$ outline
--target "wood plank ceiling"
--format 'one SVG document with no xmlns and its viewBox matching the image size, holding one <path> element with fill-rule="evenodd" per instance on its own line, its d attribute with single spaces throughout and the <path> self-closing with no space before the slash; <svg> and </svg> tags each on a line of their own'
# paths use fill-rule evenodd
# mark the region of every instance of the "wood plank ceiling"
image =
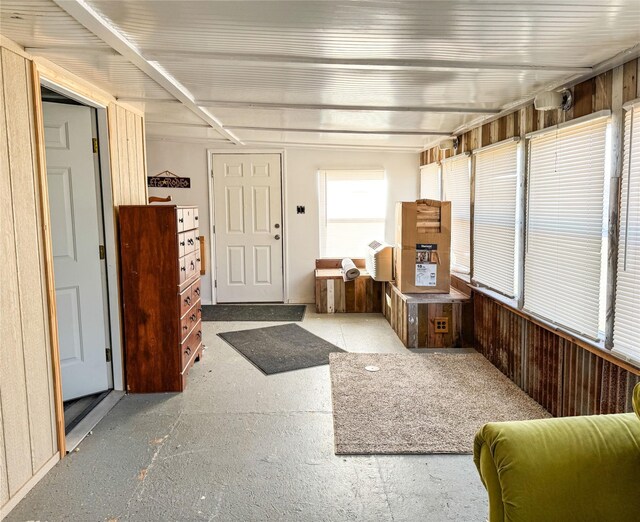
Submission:
<svg viewBox="0 0 640 522">
<path fill-rule="evenodd" d="M 636 0 L 581 0 L 493 1 L 373 2 L 327 1 L 323 2 L 263 1 L 2 0 L 0 7 L 2 33 L 37 55 L 41 55 L 115 94 L 121 100 L 140 104 L 146 113 L 149 136 L 262 146 L 344 146 L 417 151 L 505 109 L 532 98 L 537 92 L 594 74 L 602 64 L 624 52 L 627 60 L 638 55 L 640 47 L 640 2 Z"/>
</svg>

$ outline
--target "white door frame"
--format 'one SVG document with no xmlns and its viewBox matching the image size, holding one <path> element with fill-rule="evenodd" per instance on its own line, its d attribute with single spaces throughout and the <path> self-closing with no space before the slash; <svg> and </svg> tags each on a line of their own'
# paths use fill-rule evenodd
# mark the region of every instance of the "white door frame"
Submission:
<svg viewBox="0 0 640 522">
<path fill-rule="evenodd" d="M 124 372 L 119 305 L 119 281 L 117 267 L 118 251 L 116 241 L 116 235 L 115 216 L 113 210 L 113 201 L 107 114 L 106 106 L 77 93 L 48 79 L 44 73 L 40 76 L 40 84 L 82 104 L 96 109 L 97 114 L 98 140 L 102 195 L 102 205 L 105 241 L 109 324 L 107 329 L 110 339 L 112 358 L 113 389 L 124 391 Z"/>
<path fill-rule="evenodd" d="M 215 281 L 217 277 L 216 271 L 215 242 L 215 236 L 213 231 L 215 224 L 213 184 L 213 161 L 215 155 L 241 154 L 277 154 L 280 156 L 281 170 L 281 200 L 282 222 L 283 283 L 283 302 L 287 304 L 289 295 L 288 268 L 289 263 L 288 254 L 288 232 L 287 211 L 286 168 L 286 153 L 285 149 L 243 149 L 218 148 L 216 149 L 207 149 L 207 169 L 209 210 L 209 221 L 210 225 L 209 230 L 210 243 L 209 248 L 210 252 L 209 255 L 211 262 L 211 286 L 212 304 L 217 304 L 217 299 Z"/>
</svg>

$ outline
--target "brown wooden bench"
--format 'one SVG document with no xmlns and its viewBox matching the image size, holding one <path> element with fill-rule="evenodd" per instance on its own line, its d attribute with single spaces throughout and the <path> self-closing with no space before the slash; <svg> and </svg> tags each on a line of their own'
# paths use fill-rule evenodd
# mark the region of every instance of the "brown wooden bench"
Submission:
<svg viewBox="0 0 640 522">
<path fill-rule="evenodd" d="M 383 304 L 384 283 L 373 280 L 366 270 L 364 259 L 354 258 L 354 264 L 360 269 L 361 275 L 353 281 L 344 281 L 341 266 L 341 259 L 317 259 L 315 273 L 315 292 L 316 312 L 321 313 L 381 313 Z"/>
</svg>

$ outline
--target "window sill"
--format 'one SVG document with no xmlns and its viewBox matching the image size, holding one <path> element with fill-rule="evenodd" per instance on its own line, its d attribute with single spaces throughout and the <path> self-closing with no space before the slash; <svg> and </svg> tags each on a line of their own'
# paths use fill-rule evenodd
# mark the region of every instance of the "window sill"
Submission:
<svg viewBox="0 0 640 522">
<path fill-rule="evenodd" d="M 467 283 L 467 284 L 471 284 L 471 279 L 469 274 L 455 271 L 451 271 L 451 275 L 456 277 L 461 280 Z"/>
<path fill-rule="evenodd" d="M 544 320 L 526 311 L 517 308 L 515 301 L 509 299 L 494 291 L 476 286 L 471 286 L 472 291 L 489 297 L 494 300 L 500 305 L 508 309 L 517 315 L 551 332 L 612 363 L 636 375 L 640 375 L 640 365 L 637 365 L 633 362 L 625 360 L 606 348 L 603 341 L 599 343 L 567 331 L 557 325 Z"/>
</svg>

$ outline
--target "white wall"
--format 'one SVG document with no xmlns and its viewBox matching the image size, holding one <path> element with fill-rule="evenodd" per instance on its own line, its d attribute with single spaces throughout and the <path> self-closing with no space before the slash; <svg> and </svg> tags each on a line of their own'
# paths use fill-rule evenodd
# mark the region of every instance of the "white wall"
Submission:
<svg viewBox="0 0 640 522">
<path fill-rule="evenodd" d="M 399 153 L 318 149 L 287 149 L 285 155 L 285 219 L 283 232 L 287 247 L 286 257 L 288 265 L 288 302 L 310 303 L 314 301 L 314 287 L 313 274 L 315 259 L 319 257 L 319 231 L 317 171 L 325 169 L 384 169 L 387 175 L 388 187 L 387 218 L 385 239 L 389 242 L 394 242 L 395 218 L 395 201 L 415 200 L 419 193 L 419 155 L 415 153 Z M 207 251 L 206 274 L 203 278 L 203 303 L 210 303 L 212 299 L 211 288 L 211 262 L 209 258 L 210 226 L 207 171 L 207 149 L 212 148 L 203 143 L 190 143 L 149 140 L 147 146 L 148 175 L 154 175 L 165 170 L 169 170 L 180 176 L 191 177 L 191 189 L 165 189 L 149 188 L 149 195 L 165 196 L 171 194 L 176 205 L 197 205 L 200 210 L 200 234 L 206 236 Z M 296 214 L 296 205 L 304 205 L 307 211 L 304 215 Z"/>
<path fill-rule="evenodd" d="M 289 149 L 286 153 L 286 215 L 288 231 L 287 239 L 289 264 L 288 277 L 290 302 L 314 302 L 314 283 L 313 274 L 315 259 L 319 257 L 319 217 L 317 175 L 317 170 L 370 168 L 375 169 L 383 168 L 386 172 L 388 193 L 386 231 L 384 240 L 394 243 L 395 225 L 395 201 L 414 200 L 418 197 L 419 185 L 419 154 L 311 149 Z M 296 215 L 296 205 L 306 205 L 306 215 Z"/>
</svg>

